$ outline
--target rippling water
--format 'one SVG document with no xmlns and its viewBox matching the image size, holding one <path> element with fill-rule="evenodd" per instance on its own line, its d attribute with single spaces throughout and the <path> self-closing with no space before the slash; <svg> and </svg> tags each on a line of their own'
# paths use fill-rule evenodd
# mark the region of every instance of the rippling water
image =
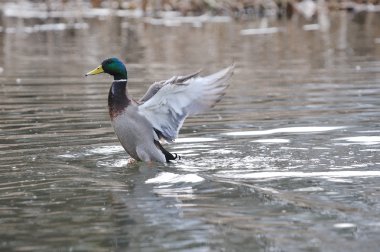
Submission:
<svg viewBox="0 0 380 252">
<path fill-rule="evenodd" d="M 240 30 L 258 27 L 256 22 L 206 22 L 197 27 L 187 24 L 176 27 L 166 27 L 118 17 L 82 20 L 87 24 L 71 29 L 24 29 L 25 24 L 0 33 L 0 109 L 0 249 L 6 251 L 301 251 L 376 251 L 379 245 L 380 225 L 380 133 L 380 60 L 380 16 L 373 13 L 360 18 L 343 14 L 332 14 L 330 32 L 303 31 L 301 21 L 275 22 L 271 25 L 281 28 L 281 32 L 265 35 L 241 36 Z M 83 74 L 97 66 L 102 59 L 111 56 L 117 56 L 126 60 L 129 72 L 131 93 L 138 98 L 153 81 L 170 77 L 175 74 L 185 74 L 203 68 L 207 74 L 236 61 L 237 67 L 226 96 L 212 111 L 187 120 L 180 133 L 180 138 L 168 148 L 181 155 L 181 160 L 171 164 L 127 164 L 128 156 L 120 146 L 110 125 L 106 105 L 107 93 L 111 81 L 108 76 L 84 78 Z"/>
</svg>

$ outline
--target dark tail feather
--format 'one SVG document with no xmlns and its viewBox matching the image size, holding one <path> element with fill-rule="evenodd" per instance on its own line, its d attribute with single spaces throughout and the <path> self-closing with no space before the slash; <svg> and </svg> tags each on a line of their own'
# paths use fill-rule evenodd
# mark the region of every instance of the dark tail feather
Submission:
<svg viewBox="0 0 380 252">
<path fill-rule="evenodd" d="M 155 145 L 160 149 L 165 156 L 166 160 L 166 162 L 170 162 L 170 160 L 176 160 L 177 158 L 180 159 L 181 157 L 179 155 L 175 154 L 174 155 L 169 152 L 163 148 L 159 141 L 155 140 L 154 141 Z"/>
</svg>

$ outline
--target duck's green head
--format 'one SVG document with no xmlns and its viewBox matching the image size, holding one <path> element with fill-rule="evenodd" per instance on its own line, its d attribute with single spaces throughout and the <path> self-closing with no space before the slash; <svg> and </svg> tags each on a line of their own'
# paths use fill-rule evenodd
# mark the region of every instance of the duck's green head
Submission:
<svg viewBox="0 0 380 252">
<path fill-rule="evenodd" d="M 115 81 L 116 80 L 126 79 L 128 78 L 127 71 L 125 66 L 119 59 L 115 58 L 110 58 L 103 61 L 100 66 L 91 71 L 86 74 L 86 76 L 90 75 L 94 75 L 102 73 L 107 73 L 113 76 Z"/>
</svg>

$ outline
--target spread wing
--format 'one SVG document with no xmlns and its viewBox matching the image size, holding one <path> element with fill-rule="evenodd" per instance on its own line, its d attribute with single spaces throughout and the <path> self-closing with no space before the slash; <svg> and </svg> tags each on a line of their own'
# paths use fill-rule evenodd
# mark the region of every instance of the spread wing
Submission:
<svg viewBox="0 0 380 252">
<path fill-rule="evenodd" d="M 140 100 L 139 113 L 147 118 L 148 120 L 164 139 L 168 141 L 174 141 L 178 134 L 178 132 L 187 116 L 196 114 L 204 111 L 216 104 L 224 94 L 224 90 L 228 87 L 228 80 L 233 74 L 234 65 L 232 65 L 212 75 L 201 77 L 197 73 L 182 77 L 174 77 L 166 81 L 157 82 L 150 87 L 148 91 Z"/>
<path fill-rule="evenodd" d="M 139 101 L 139 103 L 144 103 L 157 93 L 163 86 L 171 84 L 180 84 L 186 82 L 186 81 L 199 75 L 200 71 L 197 71 L 196 73 L 190 74 L 186 76 L 174 76 L 171 78 L 170 79 L 157 82 L 153 83 L 149 88 L 142 98 Z"/>
</svg>

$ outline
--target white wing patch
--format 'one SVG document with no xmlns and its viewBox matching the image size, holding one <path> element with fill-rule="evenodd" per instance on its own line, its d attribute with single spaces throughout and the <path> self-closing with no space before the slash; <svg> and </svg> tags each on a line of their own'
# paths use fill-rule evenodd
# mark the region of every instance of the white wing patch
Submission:
<svg viewBox="0 0 380 252">
<path fill-rule="evenodd" d="M 177 83 L 168 81 L 168 84 L 164 85 L 156 94 L 144 103 L 138 106 L 138 110 L 141 115 L 145 116 L 155 129 L 159 130 L 167 141 L 174 141 L 186 117 L 192 115 L 203 112 L 211 107 L 221 99 L 228 85 L 227 81 L 233 73 L 234 65 L 231 66 L 211 75 L 203 77 L 196 77 L 189 79 L 182 83 Z"/>
</svg>

